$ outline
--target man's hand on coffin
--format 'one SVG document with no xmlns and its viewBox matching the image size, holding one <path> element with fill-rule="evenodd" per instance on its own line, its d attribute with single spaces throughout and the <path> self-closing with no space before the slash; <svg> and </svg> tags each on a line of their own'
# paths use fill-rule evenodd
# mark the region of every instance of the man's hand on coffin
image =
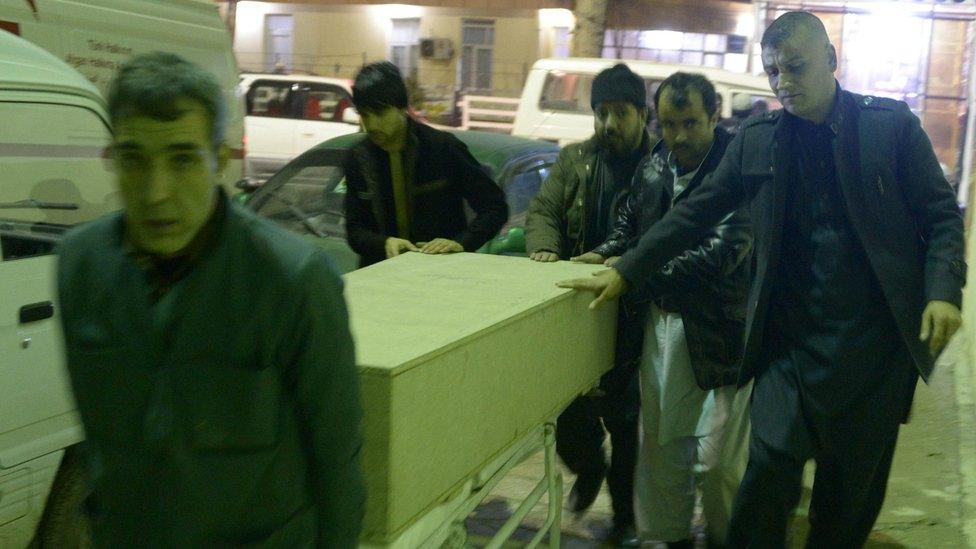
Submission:
<svg viewBox="0 0 976 549">
<path fill-rule="evenodd" d="M 598 264 L 603 264 L 606 259 L 605 257 L 595 252 L 588 252 L 578 256 L 573 257 L 569 260 L 577 263 Z"/>
<path fill-rule="evenodd" d="M 627 291 L 627 281 L 613 268 L 594 273 L 592 277 L 573 279 L 557 282 L 557 286 L 564 288 L 589 291 L 599 295 L 589 304 L 589 309 L 594 310 L 605 302 L 615 299 Z"/>
<path fill-rule="evenodd" d="M 437 238 L 426 243 L 422 243 L 420 246 L 420 252 L 428 254 L 443 254 L 464 252 L 463 246 L 457 242 L 449 239 L 441 238 Z"/>
<path fill-rule="evenodd" d="M 395 257 L 406 251 L 421 251 L 414 244 L 407 240 L 393 237 L 388 237 L 385 242 L 385 247 L 386 257 L 389 258 Z"/>
<path fill-rule="evenodd" d="M 557 253 L 546 251 L 538 251 L 533 253 L 529 256 L 531 260 L 539 262 L 557 262 L 559 258 Z"/>
</svg>

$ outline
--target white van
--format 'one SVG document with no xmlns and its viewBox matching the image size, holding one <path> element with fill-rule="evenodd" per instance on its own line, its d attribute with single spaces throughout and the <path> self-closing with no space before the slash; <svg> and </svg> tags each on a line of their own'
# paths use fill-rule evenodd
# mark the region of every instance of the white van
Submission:
<svg viewBox="0 0 976 549">
<path fill-rule="evenodd" d="M 238 81 L 238 70 L 228 31 L 213 0 L 0 0 L 0 29 L 17 34 L 51 52 L 89 79 L 104 93 L 118 67 L 130 56 L 155 50 L 172 52 L 184 57 L 216 75 L 225 93 L 229 107 L 228 141 L 232 154 L 231 162 L 224 174 L 225 183 L 229 188 L 242 177 L 244 152 L 243 104 L 234 92 Z"/>
<path fill-rule="evenodd" d="M 653 110 L 653 95 L 661 81 L 678 71 L 704 74 L 714 85 L 722 100 L 722 118 L 731 117 L 733 104 L 765 102 L 769 109 L 780 108 L 765 78 L 708 67 L 660 63 L 638 60 L 569 58 L 565 59 L 539 59 L 528 74 L 514 122 L 512 135 L 549 140 L 563 145 L 584 140 L 593 135 L 593 116 L 590 104 L 590 93 L 593 79 L 598 72 L 622 61 L 645 80 L 648 104 Z"/>
<path fill-rule="evenodd" d="M 247 138 L 246 173 L 256 184 L 264 181 L 290 160 L 316 145 L 331 138 L 359 131 L 360 118 L 352 104 L 352 82 L 346 79 L 305 75 L 284 75 L 242 74 L 238 94 L 244 98 L 246 111 L 245 124 Z"/>
<path fill-rule="evenodd" d="M 85 490 L 76 445 L 84 438 L 65 369 L 55 293 L 56 259 L 52 252 L 61 235 L 71 226 L 120 208 L 120 201 L 101 153 L 111 140 L 104 102 L 98 90 L 83 76 L 50 53 L 7 32 L 0 32 L 0 229 L 0 548 L 25 548 L 43 515 L 45 521 L 38 533 L 48 547 L 77 547 L 84 534 L 79 507 Z"/>
</svg>

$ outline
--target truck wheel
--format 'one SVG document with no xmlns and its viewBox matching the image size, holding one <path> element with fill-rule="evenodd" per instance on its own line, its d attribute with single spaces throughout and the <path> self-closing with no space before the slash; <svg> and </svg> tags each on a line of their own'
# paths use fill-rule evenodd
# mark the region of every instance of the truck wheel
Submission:
<svg viewBox="0 0 976 549">
<path fill-rule="evenodd" d="M 83 511 L 83 504 L 88 492 L 84 469 L 80 453 L 73 447 L 67 449 L 59 467 L 40 522 L 31 547 L 39 549 L 53 548 L 76 549 L 87 549 L 93 546 L 89 519 Z"/>
</svg>

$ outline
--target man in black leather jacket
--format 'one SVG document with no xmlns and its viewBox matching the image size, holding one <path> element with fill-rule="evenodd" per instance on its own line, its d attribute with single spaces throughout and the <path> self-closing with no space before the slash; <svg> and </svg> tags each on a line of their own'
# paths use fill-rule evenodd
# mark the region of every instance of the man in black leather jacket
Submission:
<svg viewBox="0 0 976 549">
<path fill-rule="evenodd" d="M 702 472 L 701 484 L 709 545 L 719 545 L 724 539 L 732 500 L 744 470 L 746 431 L 746 391 L 737 399 L 736 382 L 741 353 L 748 280 L 748 256 L 752 242 L 746 211 L 731 214 L 700 242 L 640 284 L 621 305 L 626 312 L 618 328 L 619 354 L 640 358 L 642 425 L 635 486 L 637 524 L 643 538 L 666 541 L 668 547 L 692 547 L 690 528 L 695 502 L 694 475 L 696 463 Z M 618 211 L 618 219 L 607 241 L 579 259 L 613 263 L 642 233 L 691 192 L 718 165 L 732 136 L 717 126 L 718 116 L 714 86 L 699 74 L 675 73 L 662 83 L 654 98 L 663 137 L 637 170 L 630 197 Z"/>
<path fill-rule="evenodd" d="M 457 137 L 414 120 L 407 114 L 408 100 L 405 83 L 396 66 L 386 61 L 366 65 L 357 76 L 353 88 L 353 101 L 362 118 L 365 135 L 351 150 L 343 165 L 348 188 L 345 203 L 347 240 L 350 246 L 360 257 L 360 266 L 364 267 L 409 251 L 438 254 L 475 251 L 496 235 L 509 216 L 504 194 Z M 468 222 L 464 207 L 465 201 L 476 215 Z"/>
</svg>

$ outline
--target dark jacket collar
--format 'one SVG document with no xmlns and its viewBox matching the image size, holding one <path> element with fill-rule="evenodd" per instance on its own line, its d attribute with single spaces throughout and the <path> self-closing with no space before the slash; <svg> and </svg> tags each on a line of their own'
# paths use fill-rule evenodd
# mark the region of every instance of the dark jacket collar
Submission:
<svg viewBox="0 0 976 549">
<path fill-rule="evenodd" d="M 823 123 L 819 124 L 828 127 L 835 136 L 839 135 L 847 118 L 846 114 L 847 106 L 847 101 L 851 96 L 850 92 L 845 91 L 835 79 L 835 94 L 832 109 Z M 784 109 L 783 120 L 794 127 L 801 123 L 814 124 L 789 113 Z"/>
<path fill-rule="evenodd" d="M 698 185 L 705 176 L 713 171 L 724 155 L 726 148 L 732 139 L 732 135 L 722 128 L 717 126 L 714 131 L 712 144 L 707 154 L 700 164 L 694 177 L 682 194 L 686 194 Z M 668 164 L 668 158 L 670 151 L 662 138 L 652 149 L 647 160 L 652 168 L 660 176 L 670 178 L 671 173 Z M 663 185 L 669 194 L 673 193 L 672 185 Z"/>
<path fill-rule="evenodd" d="M 405 116 L 407 120 L 406 141 L 405 146 L 400 152 L 402 156 L 406 157 L 416 150 L 422 139 L 422 135 L 427 126 L 413 119 L 410 115 Z M 368 136 L 364 136 L 364 144 L 366 148 L 371 154 L 376 155 L 388 156 L 389 153 L 371 141 Z"/>
</svg>

